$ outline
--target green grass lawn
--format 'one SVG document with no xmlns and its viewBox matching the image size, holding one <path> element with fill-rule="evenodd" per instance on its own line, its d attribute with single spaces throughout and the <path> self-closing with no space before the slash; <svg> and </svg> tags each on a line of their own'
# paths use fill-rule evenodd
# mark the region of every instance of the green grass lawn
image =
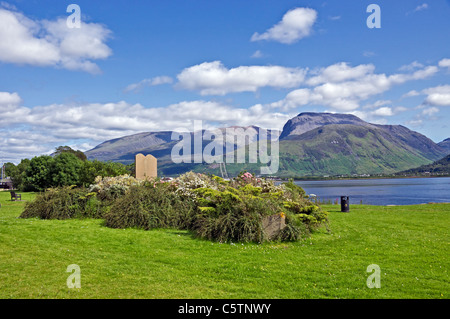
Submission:
<svg viewBox="0 0 450 319">
<path fill-rule="evenodd" d="M 9 193 L 0 192 L 0 298 L 165 298 L 169 299 L 230 298 L 246 299 L 267 298 L 449 298 L 450 290 L 449 271 L 449 248 L 450 204 L 434 204 L 411 206 L 383 207 L 352 204 L 350 213 L 341 213 L 337 205 L 324 206 L 330 213 L 331 234 L 324 230 L 313 234 L 311 238 L 293 243 L 239 244 L 222 244 L 193 238 L 187 231 L 163 230 L 111 229 L 103 226 L 102 220 L 91 219 L 58 221 L 54 220 L 19 219 L 25 202 L 33 198 L 34 194 L 22 193 L 23 202 L 11 202 Z M 66 270 L 72 263 L 81 267 L 81 289 L 68 289 L 66 282 L 69 274 Z M 381 288 L 369 289 L 365 283 L 369 274 L 366 270 L 370 264 L 377 264 L 381 269 Z"/>
</svg>

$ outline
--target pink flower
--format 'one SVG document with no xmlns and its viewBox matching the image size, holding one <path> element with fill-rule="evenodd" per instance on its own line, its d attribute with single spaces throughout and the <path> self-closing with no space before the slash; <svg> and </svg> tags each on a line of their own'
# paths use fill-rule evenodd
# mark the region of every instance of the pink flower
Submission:
<svg viewBox="0 0 450 319">
<path fill-rule="evenodd" d="M 245 172 L 247 173 L 245 173 L 242 175 L 244 179 L 251 179 L 253 177 L 251 173 Z"/>
</svg>

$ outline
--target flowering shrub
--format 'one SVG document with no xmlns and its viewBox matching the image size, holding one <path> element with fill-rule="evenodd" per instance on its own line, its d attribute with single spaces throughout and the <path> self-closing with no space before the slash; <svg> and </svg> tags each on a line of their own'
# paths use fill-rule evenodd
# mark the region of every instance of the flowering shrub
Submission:
<svg viewBox="0 0 450 319">
<path fill-rule="evenodd" d="M 180 176 L 171 182 L 176 186 L 176 193 L 182 196 L 186 197 L 195 198 L 196 196 L 194 190 L 200 188 L 207 188 L 218 189 L 219 187 L 217 180 L 215 180 L 206 175 L 199 173 L 189 172 Z"/>
<path fill-rule="evenodd" d="M 106 226 L 116 228 L 136 227 L 146 229 L 165 227 L 190 230 L 198 237 L 224 242 L 229 241 L 244 241 L 260 242 L 267 240 L 262 220 L 276 216 L 286 225 L 275 236 L 271 235 L 270 240 L 296 240 L 315 229 L 328 223 L 327 213 L 310 201 L 305 194 L 304 190 L 292 181 L 278 185 L 272 181 L 256 177 L 247 172 L 242 173 L 236 178 L 229 180 L 214 176 L 190 172 L 173 179 L 155 179 L 148 181 L 140 181 L 128 175 L 113 177 L 96 177 L 95 184 L 87 188 L 72 189 L 66 188 L 54 189 L 37 197 L 35 201 L 28 206 L 22 217 L 61 218 L 73 218 L 88 216 L 104 218 Z"/>
<path fill-rule="evenodd" d="M 95 184 L 91 185 L 89 189 L 90 192 L 96 192 L 99 198 L 103 200 L 112 200 L 117 198 L 125 194 L 125 193 L 130 187 L 142 185 L 144 182 L 133 177 L 129 175 L 122 175 L 115 177 L 103 177 L 99 176 L 95 178 Z"/>
<path fill-rule="evenodd" d="M 90 186 L 90 191 L 98 191 L 96 192 L 108 190 L 110 188 L 115 186 L 119 186 L 124 188 L 128 188 L 132 186 L 137 186 L 143 183 L 143 181 L 137 179 L 129 175 L 122 175 L 114 177 L 105 177 L 97 176 L 95 179 L 95 184 Z"/>
</svg>

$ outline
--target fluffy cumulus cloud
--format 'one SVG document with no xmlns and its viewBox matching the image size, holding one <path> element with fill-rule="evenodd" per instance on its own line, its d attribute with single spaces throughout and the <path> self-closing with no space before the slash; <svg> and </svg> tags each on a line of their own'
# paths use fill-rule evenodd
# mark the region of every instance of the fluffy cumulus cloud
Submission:
<svg viewBox="0 0 450 319">
<path fill-rule="evenodd" d="M 371 64 L 364 65 L 359 65 L 355 67 L 350 67 L 347 62 L 342 62 L 321 69 L 312 71 L 312 77 L 308 79 L 307 83 L 312 86 L 325 83 L 330 82 L 336 83 L 360 78 L 368 74 L 373 73 L 375 66 Z"/>
<path fill-rule="evenodd" d="M 439 60 L 439 66 L 443 68 L 449 68 L 450 70 L 450 59 L 446 58 L 444 60 L 443 58 L 440 62 Z"/>
<path fill-rule="evenodd" d="M 101 24 L 81 22 L 81 28 L 68 28 L 65 17 L 52 21 L 45 20 L 35 21 L 16 11 L 0 7 L 0 61 L 14 64 L 40 66 L 50 66 L 73 70 L 79 70 L 91 73 L 99 73 L 101 69 L 92 61 L 107 58 L 112 54 L 112 50 L 104 43 L 111 36 L 111 32 Z"/>
<path fill-rule="evenodd" d="M 251 41 L 271 40 L 286 44 L 291 44 L 296 42 L 305 37 L 309 36 L 312 32 L 312 28 L 317 19 L 317 13 L 315 10 L 308 8 L 296 8 L 289 11 L 283 16 L 281 21 L 265 32 L 261 34 L 255 32 L 251 38 Z"/>
<path fill-rule="evenodd" d="M 16 93 L 2 92 L 0 92 L 0 109 L 3 113 L 3 111 L 8 111 L 8 109 L 17 107 L 22 101 L 21 97 Z"/>
<path fill-rule="evenodd" d="M 348 112 L 354 111 L 359 108 L 361 102 L 389 90 L 394 86 L 410 81 L 425 79 L 434 75 L 440 70 L 438 66 L 425 66 L 416 62 L 402 68 L 405 72 L 388 75 L 375 73 L 375 66 L 371 64 L 364 64 L 352 66 L 345 62 L 341 62 L 325 67 L 311 70 L 296 68 L 288 68 L 280 66 L 241 66 L 230 69 L 226 68 L 219 60 L 214 62 L 207 62 L 184 69 L 178 76 L 178 86 L 185 89 L 199 91 L 201 95 L 223 95 L 234 92 L 255 91 L 263 87 L 290 88 L 295 88 L 282 100 L 268 104 L 272 108 L 279 108 L 284 111 L 288 111 L 300 107 L 308 105 L 316 105 L 332 107 L 335 111 Z M 387 116 L 388 110 L 382 109 L 378 112 Z"/>
<path fill-rule="evenodd" d="M 351 67 L 345 63 L 337 63 L 337 64 L 312 72 L 313 76 L 305 80 L 305 84 L 310 84 L 311 88 L 299 88 L 289 93 L 286 98 L 278 102 L 272 103 L 272 107 L 277 107 L 286 110 L 312 104 L 327 106 L 331 107 L 337 111 L 346 112 L 354 111 L 360 107 L 360 102 L 369 98 L 387 91 L 395 85 L 399 85 L 408 81 L 424 79 L 433 75 L 438 71 L 438 67 L 434 66 L 427 66 L 414 71 L 414 72 L 394 74 L 390 75 L 373 73 L 375 69 L 373 65 L 359 65 L 355 67 Z"/>
<path fill-rule="evenodd" d="M 158 131 L 180 129 L 193 130 L 193 119 L 203 121 L 204 128 L 225 127 L 236 125 L 246 126 L 253 125 L 271 129 L 281 129 L 285 122 L 295 115 L 269 111 L 268 107 L 259 104 L 248 108 L 238 108 L 218 102 L 200 100 L 192 101 L 185 101 L 158 108 L 147 108 L 140 104 L 133 104 L 123 101 L 112 103 L 58 104 L 54 104 L 29 108 L 22 105 L 22 100 L 17 93 L 0 92 L 0 108 L 2 112 L 0 119 L 0 156 L 3 160 L 17 162 L 22 158 L 26 158 L 50 152 L 58 145 L 73 145 L 83 150 L 87 150 L 107 140 L 147 131 Z"/>
<path fill-rule="evenodd" d="M 372 112 L 373 115 L 380 116 L 393 116 L 394 114 L 392 108 L 388 107 L 381 107 Z"/>
<path fill-rule="evenodd" d="M 228 69 L 218 60 L 213 62 L 207 62 L 184 69 L 177 77 L 179 82 L 178 86 L 185 89 L 200 91 L 200 95 L 223 95 L 235 92 L 254 92 L 263 87 L 291 88 L 300 85 L 304 80 L 306 71 L 299 68 L 290 68 L 279 66 L 240 66 L 236 68 Z"/>
<path fill-rule="evenodd" d="M 439 86 L 423 90 L 422 92 L 427 95 L 427 96 L 424 102 L 425 104 L 435 106 L 450 106 L 450 85 L 441 85 L 443 86 Z"/>
</svg>

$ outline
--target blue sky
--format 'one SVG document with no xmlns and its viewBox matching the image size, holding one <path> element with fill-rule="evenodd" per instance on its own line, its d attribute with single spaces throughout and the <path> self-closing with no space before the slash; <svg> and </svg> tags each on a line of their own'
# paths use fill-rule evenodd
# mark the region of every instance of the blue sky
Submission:
<svg viewBox="0 0 450 319">
<path fill-rule="evenodd" d="M 0 161 L 15 161 L 51 152 L 58 145 L 68 145 L 85 151 L 106 140 L 146 131 L 172 130 L 178 128 L 192 129 L 193 120 L 202 120 L 206 127 L 256 124 L 262 127 L 280 129 L 287 120 L 302 112 L 333 112 L 354 114 L 370 122 L 382 124 L 400 124 L 424 134 L 436 142 L 449 137 L 450 87 L 450 0 L 358 1 L 353 0 L 295 1 L 187 1 L 41 1 L 0 1 Z M 73 2 L 81 8 L 81 28 L 68 28 L 66 7 Z M 370 14 L 366 10 L 371 3 L 380 5 L 381 28 L 368 28 L 366 21 Z"/>
</svg>

